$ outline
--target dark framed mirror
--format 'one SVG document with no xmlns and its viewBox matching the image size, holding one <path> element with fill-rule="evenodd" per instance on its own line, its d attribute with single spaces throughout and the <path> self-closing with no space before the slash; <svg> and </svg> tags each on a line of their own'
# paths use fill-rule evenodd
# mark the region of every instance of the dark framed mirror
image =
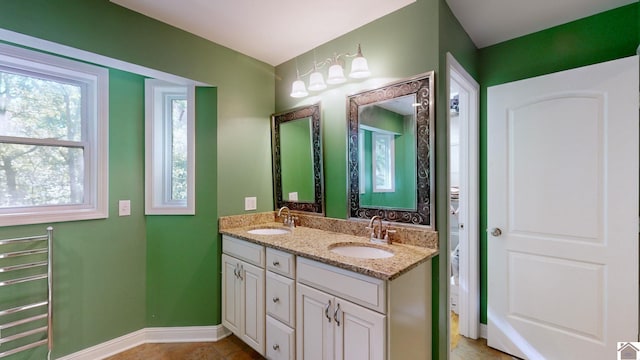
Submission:
<svg viewBox="0 0 640 360">
<path fill-rule="evenodd" d="M 273 165 L 274 201 L 277 209 L 286 206 L 292 210 L 324 214 L 324 190 L 322 158 L 321 115 L 320 103 L 298 108 L 272 115 L 272 143 Z"/>
<path fill-rule="evenodd" d="M 434 98 L 434 72 L 430 72 L 370 90 L 348 96 L 348 209 L 350 218 L 369 219 L 376 214 L 386 221 L 420 225 L 434 228 L 433 144 Z"/>
</svg>

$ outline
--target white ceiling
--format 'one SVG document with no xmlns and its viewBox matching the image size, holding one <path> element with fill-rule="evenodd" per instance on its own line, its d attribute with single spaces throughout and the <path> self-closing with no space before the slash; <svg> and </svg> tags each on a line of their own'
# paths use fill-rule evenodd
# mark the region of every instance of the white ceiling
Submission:
<svg viewBox="0 0 640 360">
<path fill-rule="evenodd" d="M 415 0 L 274 0 L 269 1 L 261 0 L 109 0 L 112 2 L 187 31 L 204 38 L 275 66 L 280 64 L 372 21 L 414 2 Z"/>
<path fill-rule="evenodd" d="M 407 5 L 416 0 L 325 0 L 321 1 L 303 0 L 274 0 L 268 1 L 244 0 L 109 0 L 117 4 L 187 31 L 204 38 L 275 66 Z M 446 0 L 453 12 L 476 45 L 480 48 L 631 3 L 639 0 Z"/>
<path fill-rule="evenodd" d="M 449 6 L 477 47 L 481 48 L 575 20 L 618 7 L 639 1 L 637 0 L 496 0 L 446 0 Z"/>
</svg>

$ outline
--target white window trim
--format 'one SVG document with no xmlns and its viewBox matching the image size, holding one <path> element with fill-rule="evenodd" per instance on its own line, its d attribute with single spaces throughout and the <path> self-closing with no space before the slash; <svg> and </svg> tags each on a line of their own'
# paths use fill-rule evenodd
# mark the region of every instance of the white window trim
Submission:
<svg viewBox="0 0 640 360">
<path fill-rule="evenodd" d="M 145 215 L 195 215 L 195 85 L 181 85 L 154 79 L 145 79 Z M 166 93 L 174 93 L 186 89 L 187 97 L 187 198 L 186 202 L 165 201 L 170 190 L 166 187 L 172 175 L 165 172 L 164 160 L 167 149 L 165 149 L 165 127 L 163 103 L 162 99 Z"/>
<path fill-rule="evenodd" d="M 395 143 L 394 136 L 392 133 L 372 132 L 372 162 L 373 184 L 373 193 L 390 192 L 395 192 Z M 377 173 L 376 158 L 377 160 L 376 148 L 375 144 L 378 137 L 387 138 L 389 141 L 390 152 L 388 162 L 388 171 L 390 178 L 390 187 L 379 188 L 376 183 Z"/>
<path fill-rule="evenodd" d="M 96 121 L 88 120 L 87 126 L 86 141 L 94 145 L 86 148 L 85 165 L 87 172 L 89 188 L 85 188 L 86 203 L 77 205 L 43 206 L 0 209 L 0 226 L 7 226 L 108 218 L 108 138 L 109 116 L 109 77 L 108 70 L 104 68 L 39 52 L 0 43 L 0 64 L 38 73 L 80 81 L 89 85 L 89 95 L 87 99 L 87 114 Z"/>
</svg>

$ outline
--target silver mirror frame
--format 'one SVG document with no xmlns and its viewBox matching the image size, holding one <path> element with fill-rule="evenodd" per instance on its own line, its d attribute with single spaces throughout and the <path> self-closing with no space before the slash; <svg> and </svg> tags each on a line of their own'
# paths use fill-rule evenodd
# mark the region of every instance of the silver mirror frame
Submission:
<svg viewBox="0 0 640 360">
<path fill-rule="evenodd" d="M 272 138 L 274 202 L 276 209 L 287 206 L 290 210 L 308 212 L 325 215 L 324 187 L 321 126 L 321 110 L 320 103 L 297 108 L 280 113 L 272 115 L 272 126 L 271 130 Z M 314 177 L 314 202 L 292 202 L 283 200 L 281 163 L 280 130 L 280 125 L 286 122 L 311 117 L 312 140 Z"/>
<path fill-rule="evenodd" d="M 348 96 L 347 100 L 348 134 L 348 212 L 350 218 L 363 219 L 369 219 L 376 214 L 386 221 L 426 226 L 435 229 L 433 198 L 434 200 L 434 138 L 433 125 L 435 117 L 434 108 L 434 95 L 435 75 L 432 71 L 402 80 L 371 90 L 361 92 Z M 359 156 L 358 152 L 359 120 L 359 107 L 370 104 L 403 96 L 415 94 L 416 98 L 416 132 L 417 136 L 416 183 L 416 211 L 410 211 L 402 209 L 367 207 L 360 207 L 359 190 Z"/>
</svg>

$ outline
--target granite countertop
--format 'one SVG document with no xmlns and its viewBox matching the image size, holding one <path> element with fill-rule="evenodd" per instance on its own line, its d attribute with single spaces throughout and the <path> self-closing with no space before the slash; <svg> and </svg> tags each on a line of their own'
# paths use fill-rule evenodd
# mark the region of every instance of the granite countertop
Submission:
<svg viewBox="0 0 640 360">
<path fill-rule="evenodd" d="M 247 231 L 258 228 L 285 228 L 281 223 L 270 222 L 262 224 L 220 229 L 220 233 L 297 255 L 384 280 L 393 280 L 402 274 L 437 255 L 439 250 L 431 248 L 395 243 L 391 245 L 383 245 L 373 244 L 365 237 L 299 226 L 294 228 L 291 233 L 279 235 L 261 235 L 251 234 Z M 338 243 L 357 243 L 392 251 L 395 256 L 379 259 L 363 259 L 339 255 L 329 250 L 331 246 Z"/>
</svg>

